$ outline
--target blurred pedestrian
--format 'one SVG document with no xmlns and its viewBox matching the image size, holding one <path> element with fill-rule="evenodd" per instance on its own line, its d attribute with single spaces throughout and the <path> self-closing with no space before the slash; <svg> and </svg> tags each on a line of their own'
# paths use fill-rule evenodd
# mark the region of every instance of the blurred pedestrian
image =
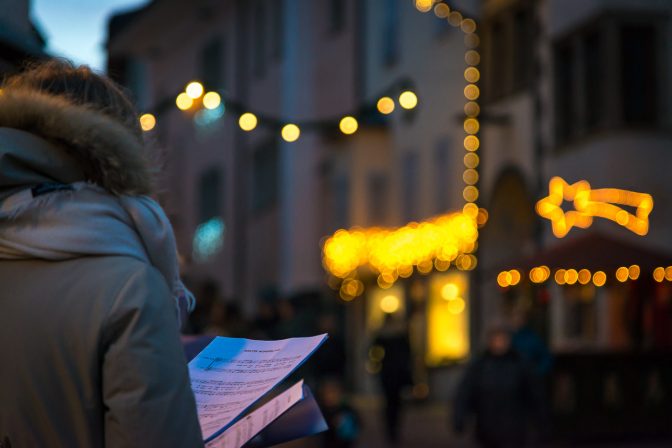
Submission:
<svg viewBox="0 0 672 448">
<path fill-rule="evenodd" d="M 536 331 L 531 327 L 529 319 L 526 313 L 521 310 L 517 310 L 513 315 L 512 322 L 514 329 L 511 342 L 513 350 L 517 352 L 533 369 L 534 373 L 542 377 L 544 377 L 549 374 L 553 363 L 553 359 L 545 343 Z"/>
<path fill-rule="evenodd" d="M 512 350 L 510 331 L 501 325 L 489 330 L 487 350 L 469 365 L 458 388 L 453 410 L 454 426 L 456 432 L 461 433 L 465 431 L 467 421 L 470 416 L 475 417 L 475 426 L 476 438 L 481 446 L 490 448 L 521 447 L 526 446 L 529 426 L 540 406 L 539 387 L 529 366 L 521 356 Z"/>
<path fill-rule="evenodd" d="M 412 363 L 408 329 L 406 324 L 402 317 L 398 317 L 393 314 L 386 314 L 383 325 L 375 339 L 373 345 L 381 350 L 382 355 L 381 366 L 379 377 L 385 399 L 384 418 L 387 442 L 391 445 L 396 445 L 399 441 L 402 405 L 402 390 L 412 384 Z"/>
<path fill-rule="evenodd" d="M 203 445 L 193 396 L 178 331 L 180 308 L 193 308 L 193 297 L 180 281 L 176 247 L 172 229 L 161 207 L 146 195 L 152 192 L 151 177 L 158 169 L 150 164 L 135 108 L 115 83 L 85 67 L 75 67 L 64 61 L 53 60 L 33 67 L 5 81 L 0 97 L 0 317 L 0 439 L 15 447 L 34 446 L 102 447 L 107 446 L 190 447 Z"/>
</svg>

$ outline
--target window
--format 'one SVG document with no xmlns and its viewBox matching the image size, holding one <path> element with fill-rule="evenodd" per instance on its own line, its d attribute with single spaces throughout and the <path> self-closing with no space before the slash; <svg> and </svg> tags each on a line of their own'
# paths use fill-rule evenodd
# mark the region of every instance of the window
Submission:
<svg viewBox="0 0 672 448">
<path fill-rule="evenodd" d="M 276 204 L 278 199 L 279 175 L 279 154 L 277 142 L 274 140 L 263 145 L 254 152 L 253 157 L 253 209 L 256 211 L 262 211 Z"/>
<path fill-rule="evenodd" d="M 368 200 L 369 220 L 369 225 L 383 225 L 386 223 L 387 201 L 388 182 L 384 173 L 370 173 L 368 180 Z"/>
<path fill-rule="evenodd" d="M 558 141 L 563 142 L 572 136 L 575 117 L 574 110 L 574 84 L 573 80 L 574 64 L 574 57 L 572 49 L 569 45 L 558 49 L 555 56 L 556 80 L 556 111 L 557 115 L 556 126 L 556 132 Z"/>
<path fill-rule="evenodd" d="M 418 211 L 417 203 L 418 203 L 417 193 L 418 189 L 418 174 L 419 162 L 418 154 L 414 152 L 408 152 L 403 156 L 402 177 L 402 199 L 404 218 L 407 221 L 412 221 L 417 219 Z"/>
<path fill-rule="evenodd" d="M 533 79 L 535 67 L 535 3 L 528 0 L 518 0 L 510 7 L 502 10 L 491 17 L 486 18 L 482 27 L 484 42 L 484 65 L 488 66 L 482 70 L 484 77 L 484 101 L 493 101 L 518 92 L 529 87 Z"/>
<path fill-rule="evenodd" d="M 575 138 L 584 136 L 599 129 L 633 127 L 655 127 L 659 125 L 660 109 L 662 105 L 659 100 L 661 75 L 664 65 L 661 60 L 662 52 L 657 19 L 651 16 L 638 17 L 629 15 L 609 15 L 601 17 L 556 43 L 554 48 L 556 121 L 555 126 L 557 143 L 563 144 Z"/>
<path fill-rule="evenodd" d="M 224 77 L 223 62 L 224 58 L 223 55 L 224 49 L 223 40 L 219 37 L 215 37 L 206 44 L 201 51 L 200 58 L 200 73 L 201 79 L 207 90 L 216 90 L 224 88 L 226 83 Z"/>
<path fill-rule="evenodd" d="M 620 29 L 620 58 L 622 78 L 621 90 L 622 100 L 623 121 L 627 124 L 643 125 L 650 124 L 656 120 L 657 114 L 657 49 L 655 28 L 650 25 L 626 25 Z"/>
<path fill-rule="evenodd" d="M 584 85 L 586 101 L 586 127 L 593 128 L 599 125 L 604 113 L 603 97 L 602 93 L 603 79 L 603 65 L 600 34 L 595 32 L 588 35 L 584 41 L 583 50 L 583 59 Z"/>
<path fill-rule="evenodd" d="M 444 137 L 438 141 L 435 149 L 434 160 L 434 165 L 435 171 L 434 176 L 436 200 L 436 209 L 437 213 L 444 213 L 449 209 L 448 184 L 446 181 L 449 177 L 447 174 L 449 167 L 449 158 L 450 143 L 448 138 Z"/>
<path fill-rule="evenodd" d="M 329 0 L 329 18 L 330 28 L 331 32 L 336 33 L 340 32 L 345 28 L 346 22 L 346 0 Z"/>
<path fill-rule="evenodd" d="M 400 18 L 398 0 L 386 0 L 382 2 L 383 8 L 382 14 L 383 18 L 383 26 L 381 35 L 382 49 L 382 62 L 386 65 L 393 65 L 397 62 L 399 55 L 399 44 L 400 40 L 399 31 Z"/>
<path fill-rule="evenodd" d="M 285 0 L 275 0 L 271 2 L 272 8 L 272 37 L 273 35 L 272 44 L 272 49 L 271 49 L 273 57 L 277 59 L 282 59 L 284 52 L 284 22 Z"/>
<path fill-rule="evenodd" d="M 265 9 L 263 6 L 261 1 L 257 1 L 253 10 L 253 24 L 252 33 L 254 45 L 253 52 L 253 69 L 256 75 L 260 76 L 264 74 L 265 69 L 266 49 L 266 32 Z"/>
<path fill-rule="evenodd" d="M 202 223 L 214 218 L 222 216 L 221 209 L 221 189 L 222 185 L 220 168 L 213 168 L 206 171 L 200 176 L 198 190 L 198 214 L 199 222 Z"/>
<path fill-rule="evenodd" d="M 514 39 L 513 54 L 514 60 L 513 67 L 513 87 L 514 91 L 528 86 L 532 79 L 534 56 L 534 30 L 533 11 L 530 7 L 516 12 L 514 16 L 514 25 L 513 29 Z"/>
</svg>

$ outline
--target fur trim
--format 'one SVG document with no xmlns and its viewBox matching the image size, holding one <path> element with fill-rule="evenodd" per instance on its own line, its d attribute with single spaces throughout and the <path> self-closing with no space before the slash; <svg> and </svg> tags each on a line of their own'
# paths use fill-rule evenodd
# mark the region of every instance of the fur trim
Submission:
<svg viewBox="0 0 672 448">
<path fill-rule="evenodd" d="M 64 145 L 66 150 L 79 162 L 89 181 L 94 182 L 114 194 L 121 195 L 149 195 L 152 191 L 152 174 L 144 145 L 133 133 L 115 120 L 101 112 L 73 103 L 66 98 L 47 94 L 32 89 L 14 89 L 8 88 L 0 91 L 0 127 L 7 127 L 27 131 L 58 144 Z"/>
</svg>

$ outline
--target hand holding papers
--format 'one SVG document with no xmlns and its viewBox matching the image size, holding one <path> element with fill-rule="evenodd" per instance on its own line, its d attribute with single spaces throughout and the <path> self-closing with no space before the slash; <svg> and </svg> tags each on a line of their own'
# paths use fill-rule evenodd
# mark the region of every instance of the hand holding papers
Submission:
<svg viewBox="0 0 672 448">
<path fill-rule="evenodd" d="M 246 410 L 277 385 L 307 359 L 326 339 L 326 334 L 314 337 L 289 339 L 277 341 L 262 341 L 217 337 L 189 363 L 189 369 L 192 387 L 196 400 L 201 427 L 205 441 L 209 442 L 232 426 Z M 302 388 L 288 390 L 289 396 L 295 403 L 301 399 L 297 391 Z"/>
</svg>

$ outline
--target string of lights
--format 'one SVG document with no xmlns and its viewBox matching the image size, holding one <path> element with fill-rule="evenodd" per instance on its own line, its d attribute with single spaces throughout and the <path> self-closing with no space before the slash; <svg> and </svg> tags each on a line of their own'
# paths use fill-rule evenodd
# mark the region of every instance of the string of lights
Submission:
<svg viewBox="0 0 672 448">
<path fill-rule="evenodd" d="M 534 284 L 543 284 L 550 280 L 559 285 L 585 285 L 592 284 L 597 287 L 602 287 L 607 283 L 608 277 L 607 273 L 603 270 L 599 270 L 592 272 L 588 269 L 556 269 L 553 273 L 548 266 L 537 266 L 530 269 L 528 273 L 529 281 Z M 634 264 L 629 266 L 622 266 L 617 268 L 614 272 L 613 277 L 617 282 L 623 283 L 640 279 L 641 269 L 639 265 Z M 502 271 L 497 275 L 497 283 L 502 288 L 508 288 L 512 286 L 516 286 L 524 280 L 524 273 L 517 269 L 510 269 L 512 270 Z M 672 282 L 672 266 L 663 267 L 659 266 L 652 270 L 652 278 L 659 283 L 666 281 Z"/>
<path fill-rule="evenodd" d="M 339 290 L 340 297 L 347 302 L 364 293 L 364 283 L 358 278 L 357 269 L 365 266 L 377 276 L 377 285 L 383 289 L 389 288 L 400 278 L 410 277 L 415 269 L 424 276 L 434 270 L 445 271 L 453 265 L 459 270 L 469 271 L 476 267 L 477 259 L 474 253 L 478 246 L 478 229 L 488 221 L 488 211 L 478 206 L 479 156 L 480 107 L 478 101 L 480 94 L 478 83 L 480 79 L 480 54 L 477 49 L 480 43 L 476 23 L 473 19 L 467 18 L 444 2 L 433 0 L 415 0 L 415 7 L 422 12 L 434 11 L 435 16 L 460 29 L 464 35 L 465 50 L 464 59 L 465 63 L 464 78 L 467 83 L 463 92 L 465 99 L 463 129 L 465 134 L 463 142 L 465 153 L 463 158 L 464 168 L 462 179 L 465 184 L 462 195 L 465 202 L 461 212 L 443 215 L 420 223 L 409 223 L 405 226 L 393 229 L 380 228 L 340 230 L 328 238 L 323 245 L 323 264 L 330 276 L 329 285 Z M 394 111 L 394 103 L 390 97 L 381 97 L 377 103 L 377 110 L 384 114 Z M 411 104 L 415 105 L 415 99 L 410 97 Z"/>
<path fill-rule="evenodd" d="M 419 103 L 418 95 L 412 90 L 397 87 L 408 83 L 403 80 L 394 83 L 392 88 L 387 89 L 388 92 L 397 89 L 399 93 L 396 101 L 389 95 L 380 96 L 374 104 L 366 103 L 359 107 L 357 112 L 328 119 L 296 121 L 283 119 L 254 111 L 242 103 L 232 99 L 223 99 L 224 93 L 216 91 L 206 91 L 204 85 L 199 81 L 194 80 L 188 83 L 183 90 L 176 95 L 174 104 L 179 110 L 193 115 L 194 119 L 197 123 L 203 114 L 208 114 L 215 118 L 220 118 L 224 113 L 224 108 L 238 117 L 238 125 L 242 131 L 249 132 L 261 127 L 279 130 L 281 137 L 289 143 L 299 140 L 302 131 L 332 129 L 339 129 L 344 135 L 354 135 L 359 128 L 359 119 L 374 109 L 383 115 L 389 115 L 395 110 L 397 103 L 402 109 L 411 110 L 417 107 Z M 157 116 L 167 107 L 162 104 L 155 113 L 148 112 L 141 115 L 139 119 L 142 130 L 148 132 L 154 130 L 157 124 Z"/>
</svg>

